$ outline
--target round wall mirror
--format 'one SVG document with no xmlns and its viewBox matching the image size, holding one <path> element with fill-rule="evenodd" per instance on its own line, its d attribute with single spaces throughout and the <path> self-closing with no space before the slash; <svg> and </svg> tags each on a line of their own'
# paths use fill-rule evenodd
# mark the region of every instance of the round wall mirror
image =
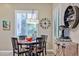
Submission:
<svg viewBox="0 0 79 59">
<path fill-rule="evenodd" d="M 72 28 L 72 29 L 76 28 L 79 22 L 79 8 L 76 6 L 68 6 L 66 10 L 65 9 L 64 20 L 64 25 L 68 28 Z"/>
</svg>

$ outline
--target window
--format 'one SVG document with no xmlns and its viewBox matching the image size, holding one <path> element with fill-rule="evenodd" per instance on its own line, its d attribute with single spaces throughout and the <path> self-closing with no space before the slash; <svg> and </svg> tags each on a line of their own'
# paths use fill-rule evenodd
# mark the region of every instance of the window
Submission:
<svg viewBox="0 0 79 59">
<path fill-rule="evenodd" d="M 16 36 L 32 36 L 35 31 L 36 33 L 37 35 L 38 29 L 38 11 L 36 10 L 28 10 L 26 11 L 18 10 L 15 12 L 16 22 Z"/>
<path fill-rule="evenodd" d="M 58 7 L 54 8 L 53 13 L 53 26 L 54 24 L 53 29 L 54 27 L 53 32 L 53 37 L 56 39 L 60 37 L 61 35 L 61 30 L 60 32 L 59 27 L 61 24 L 61 19 L 62 21 L 61 16 L 61 9 L 58 5 Z"/>
</svg>

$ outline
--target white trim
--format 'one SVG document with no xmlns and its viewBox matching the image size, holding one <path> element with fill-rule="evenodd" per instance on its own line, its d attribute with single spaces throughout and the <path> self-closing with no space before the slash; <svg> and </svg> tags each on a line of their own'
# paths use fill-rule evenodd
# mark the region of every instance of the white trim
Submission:
<svg viewBox="0 0 79 59">
<path fill-rule="evenodd" d="M 0 51 L 0 56 L 13 56 L 13 52 L 11 51 Z"/>
<path fill-rule="evenodd" d="M 0 50 L 0 54 L 1 53 L 13 52 L 12 50 L 8 51 L 9 50 Z M 52 49 L 47 49 L 47 52 L 54 52 L 54 50 Z"/>
<path fill-rule="evenodd" d="M 55 54 L 56 52 L 55 53 L 54 49 L 48 49 L 47 52 L 51 52 Z"/>
<path fill-rule="evenodd" d="M 9 50 L 0 50 L 0 52 L 12 52 L 12 50 L 8 51 Z M 55 51 L 52 49 L 47 49 L 47 51 Z"/>
<path fill-rule="evenodd" d="M 12 52 L 12 50 L 9 51 L 5 50 L 1 50 L 0 53 L 3 53 Z"/>
<path fill-rule="evenodd" d="M 11 49 L 10 51 L 4 50 L 0 50 L 0 55 L 3 56 L 12 56 L 13 51 Z M 53 53 L 55 56 L 55 51 L 53 49 L 49 49 L 48 48 L 47 53 Z"/>
<path fill-rule="evenodd" d="M 53 49 L 47 49 L 47 51 L 53 51 Z"/>
<path fill-rule="evenodd" d="M 34 12 L 37 12 L 37 20 L 36 20 L 36 26 L 38 26 L 38 23 L 39 23 L 39 15 L 38 15 L 38 10 L 37 9 L 27 9 L 27 10 L 15 10 L 15 34 L 14 35 L 17 36 L 17 26 L 16 26 L 17 24 L 16 24 L 17 23 L 17 18 L 16 15 L 19 12 L 19 13 L 27 13 L 27 12 L 33 12 L 34 11 Z M 37 28 L 37 33 L 38 33 L 38 28 Z M 34 21 L 33 21 L 34 22 Z M 32 23 L 32 22 L 31 23 Z M 35 23 L 34 23 L 35 24 Z"/>
<path fill-rule="evenodd" d="M 0 56 L 13 56 L 13 54 L 11 50 L 10 51 L 4 50 L 6 51 L 3 50 L 1 51 L 0 52 Z"/>
</svg>

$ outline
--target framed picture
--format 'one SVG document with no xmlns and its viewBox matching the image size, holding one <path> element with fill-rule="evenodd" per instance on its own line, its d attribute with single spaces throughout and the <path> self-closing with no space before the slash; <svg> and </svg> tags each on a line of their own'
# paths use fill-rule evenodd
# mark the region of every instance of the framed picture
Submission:
<svg viewBox="0 0 79 59">
<path fill-rule="evenodd" d="M 3 21 L 2 19 L 2 24 L 3 30 L 10 30 L 10 21 L 5 19 Z"/>
</svg>

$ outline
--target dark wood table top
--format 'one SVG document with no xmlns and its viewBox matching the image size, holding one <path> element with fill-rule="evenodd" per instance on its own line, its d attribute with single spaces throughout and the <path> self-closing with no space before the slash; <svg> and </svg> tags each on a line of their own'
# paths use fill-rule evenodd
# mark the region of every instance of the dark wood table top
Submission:
<svg viewBox="0 0 79 59">
<path fill-rule="evenodd" d="M 30 45 L 37 44 L 39 43 L 35 41 L 37 40 L 33 41 L 29 42 L 29 41 L 22 40 L 18 40 L 18 44 L 21 45 Z"/>
</svg>

